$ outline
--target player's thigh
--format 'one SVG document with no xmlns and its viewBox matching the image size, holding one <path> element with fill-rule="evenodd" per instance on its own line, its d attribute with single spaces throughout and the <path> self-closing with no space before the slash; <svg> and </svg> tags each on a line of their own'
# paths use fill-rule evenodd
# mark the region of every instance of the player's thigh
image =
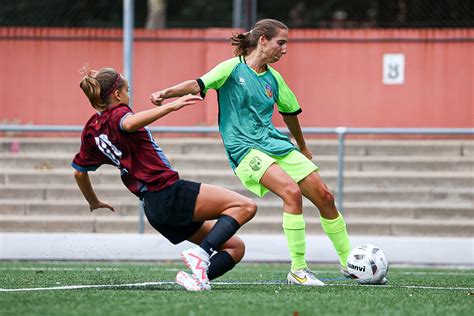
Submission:
<svg viewBox="0 0 474 316">
<path fill-rule="evenodd" d="M 261 179 L 260 178 L 260 183 L 268 189 L 277 195 L 284 198 L 288 195 L 297 195 L 301 192 L 296 182 L 277 164 L 273 163 L 265 172 Z"/>
<path fill-rule="evenodd" d="M 306 177 L 298 183 L 304 196 L 310 198 L 311 196 L 318 195 L 329 189 L 320 176 L 317 172 L 312 172 Z"/>
<path fill-rule="evenodd" d="M 316 206 L 321 207 L 325 204 L 334 204 L 334 196 L 328 187 L 317 172 L 313 172 L 305 178 L 298 183 L 304 196 L 313 202 Z"/>
<path fill-rule="evenodd" d="M 255 207 L 255 203 L 250 199 L 233 191 L 216 186 L 202 183 L 200 191 L 197 197 L 194 212 L 193 220 L 198 221 L 202 221 L 212 219 L 216 219 L 226 210 L 233 208 L 251 208 Z"/>
</svg>

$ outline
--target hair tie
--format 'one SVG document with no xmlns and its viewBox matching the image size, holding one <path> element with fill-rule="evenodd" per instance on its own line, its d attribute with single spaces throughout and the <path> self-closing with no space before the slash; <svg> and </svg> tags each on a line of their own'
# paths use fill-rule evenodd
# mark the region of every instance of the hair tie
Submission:
<svg viewBox="0 0 474 316">
<path fill-rule="evenodd" d="M 106 92 L 105 97 L 109 96 L 117 87 L 120 81 L 120 75 L 121 74 L 117 73 L 117 76 L 114 83 L 110 89 Z"/>
</svg>

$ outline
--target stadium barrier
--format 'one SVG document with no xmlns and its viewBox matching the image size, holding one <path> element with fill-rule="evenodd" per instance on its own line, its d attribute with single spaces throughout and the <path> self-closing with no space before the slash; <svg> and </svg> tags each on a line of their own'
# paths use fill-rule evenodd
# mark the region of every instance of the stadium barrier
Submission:
<svg viewBox="0 0 474 316">
<path fill-rule="evenodd" d="M 336 205 L 339 210 L 343 210 L 344 202 L 344 167 L 345 145 L 345 139 L 347 135 L 441 135 L 446 136 L 457 135 L 474 136 L 474 128 L 354 128 L 344 127 L 324 128 L 308 127 L 302 128 L 303 134 L 318 134 L 337 135 L 338 140 L 337 153 L 337 178 Z M 66 133 L 73 132 L 78 133 L 82 132 L 83 127 L 75 125 L 10 125 L 0 124 L 0 132 L 29 132 L 40 133 L 47 132 Z M 218 127 L 180 126 L 163 126 L 161 127 L 150 127 L 149 130 L 153 133 L 171 133 L 194 134 L 199 133 L 210 134 L 219 132 Z M 144 234 L 144 213 L 142 203 L 139 203 L 139 233 Z M 286 134 L 290 134 L 288 128 L 278 128 L 278 130 Z"/>
</svg>

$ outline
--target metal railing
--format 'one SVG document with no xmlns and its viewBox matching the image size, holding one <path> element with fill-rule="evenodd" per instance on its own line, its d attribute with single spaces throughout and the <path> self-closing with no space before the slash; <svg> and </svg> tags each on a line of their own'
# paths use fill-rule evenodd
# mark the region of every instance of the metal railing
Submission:
<svg viewBox="0 0 474 316">
<path fill-rule="evenodd" d="M 341 212 L 344 208 L 344 169 L 345 141 L 346 135 L 444 135 L 459 135 L 474 136 L 474 128 L 350 128 L 346 127 L 324 128 L 302 128 L 303 134 L 320 134 L 337 135 L 338 140 L 337 153 L 337 177 L 336 206 Z M 0 124 L 0 132 L 82 132 L 83 126 L 59 125 L 52 126 L 48 125 L 4 125 Z M 218 127 L 168 126 L 161 127 L 151 127 L 149 128 L 152 133 L 185 133 L 198 134 L 219 133 Z M 140 204 L 140 216 L 139 231 L 143 234 L 144 228 L 143 208 Z M 288 128 L 278 128 L 282 133 L 289 134 Z"/>
</svg>

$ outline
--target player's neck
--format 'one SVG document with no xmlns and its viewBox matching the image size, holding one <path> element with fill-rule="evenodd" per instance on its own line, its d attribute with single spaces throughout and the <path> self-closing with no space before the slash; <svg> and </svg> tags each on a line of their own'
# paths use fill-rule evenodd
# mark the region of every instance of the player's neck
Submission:
<svg viewBox="0 0 474 316">
<path fill-rule="evenodd" d="M 262 57 L 258 52 L 259 51 L 255 50 L 245 57 L 246 64 L 256 72 L 258 73 L 262 73 L 266 71 L 267 69 L 267 64 Z"/>
</svg>

